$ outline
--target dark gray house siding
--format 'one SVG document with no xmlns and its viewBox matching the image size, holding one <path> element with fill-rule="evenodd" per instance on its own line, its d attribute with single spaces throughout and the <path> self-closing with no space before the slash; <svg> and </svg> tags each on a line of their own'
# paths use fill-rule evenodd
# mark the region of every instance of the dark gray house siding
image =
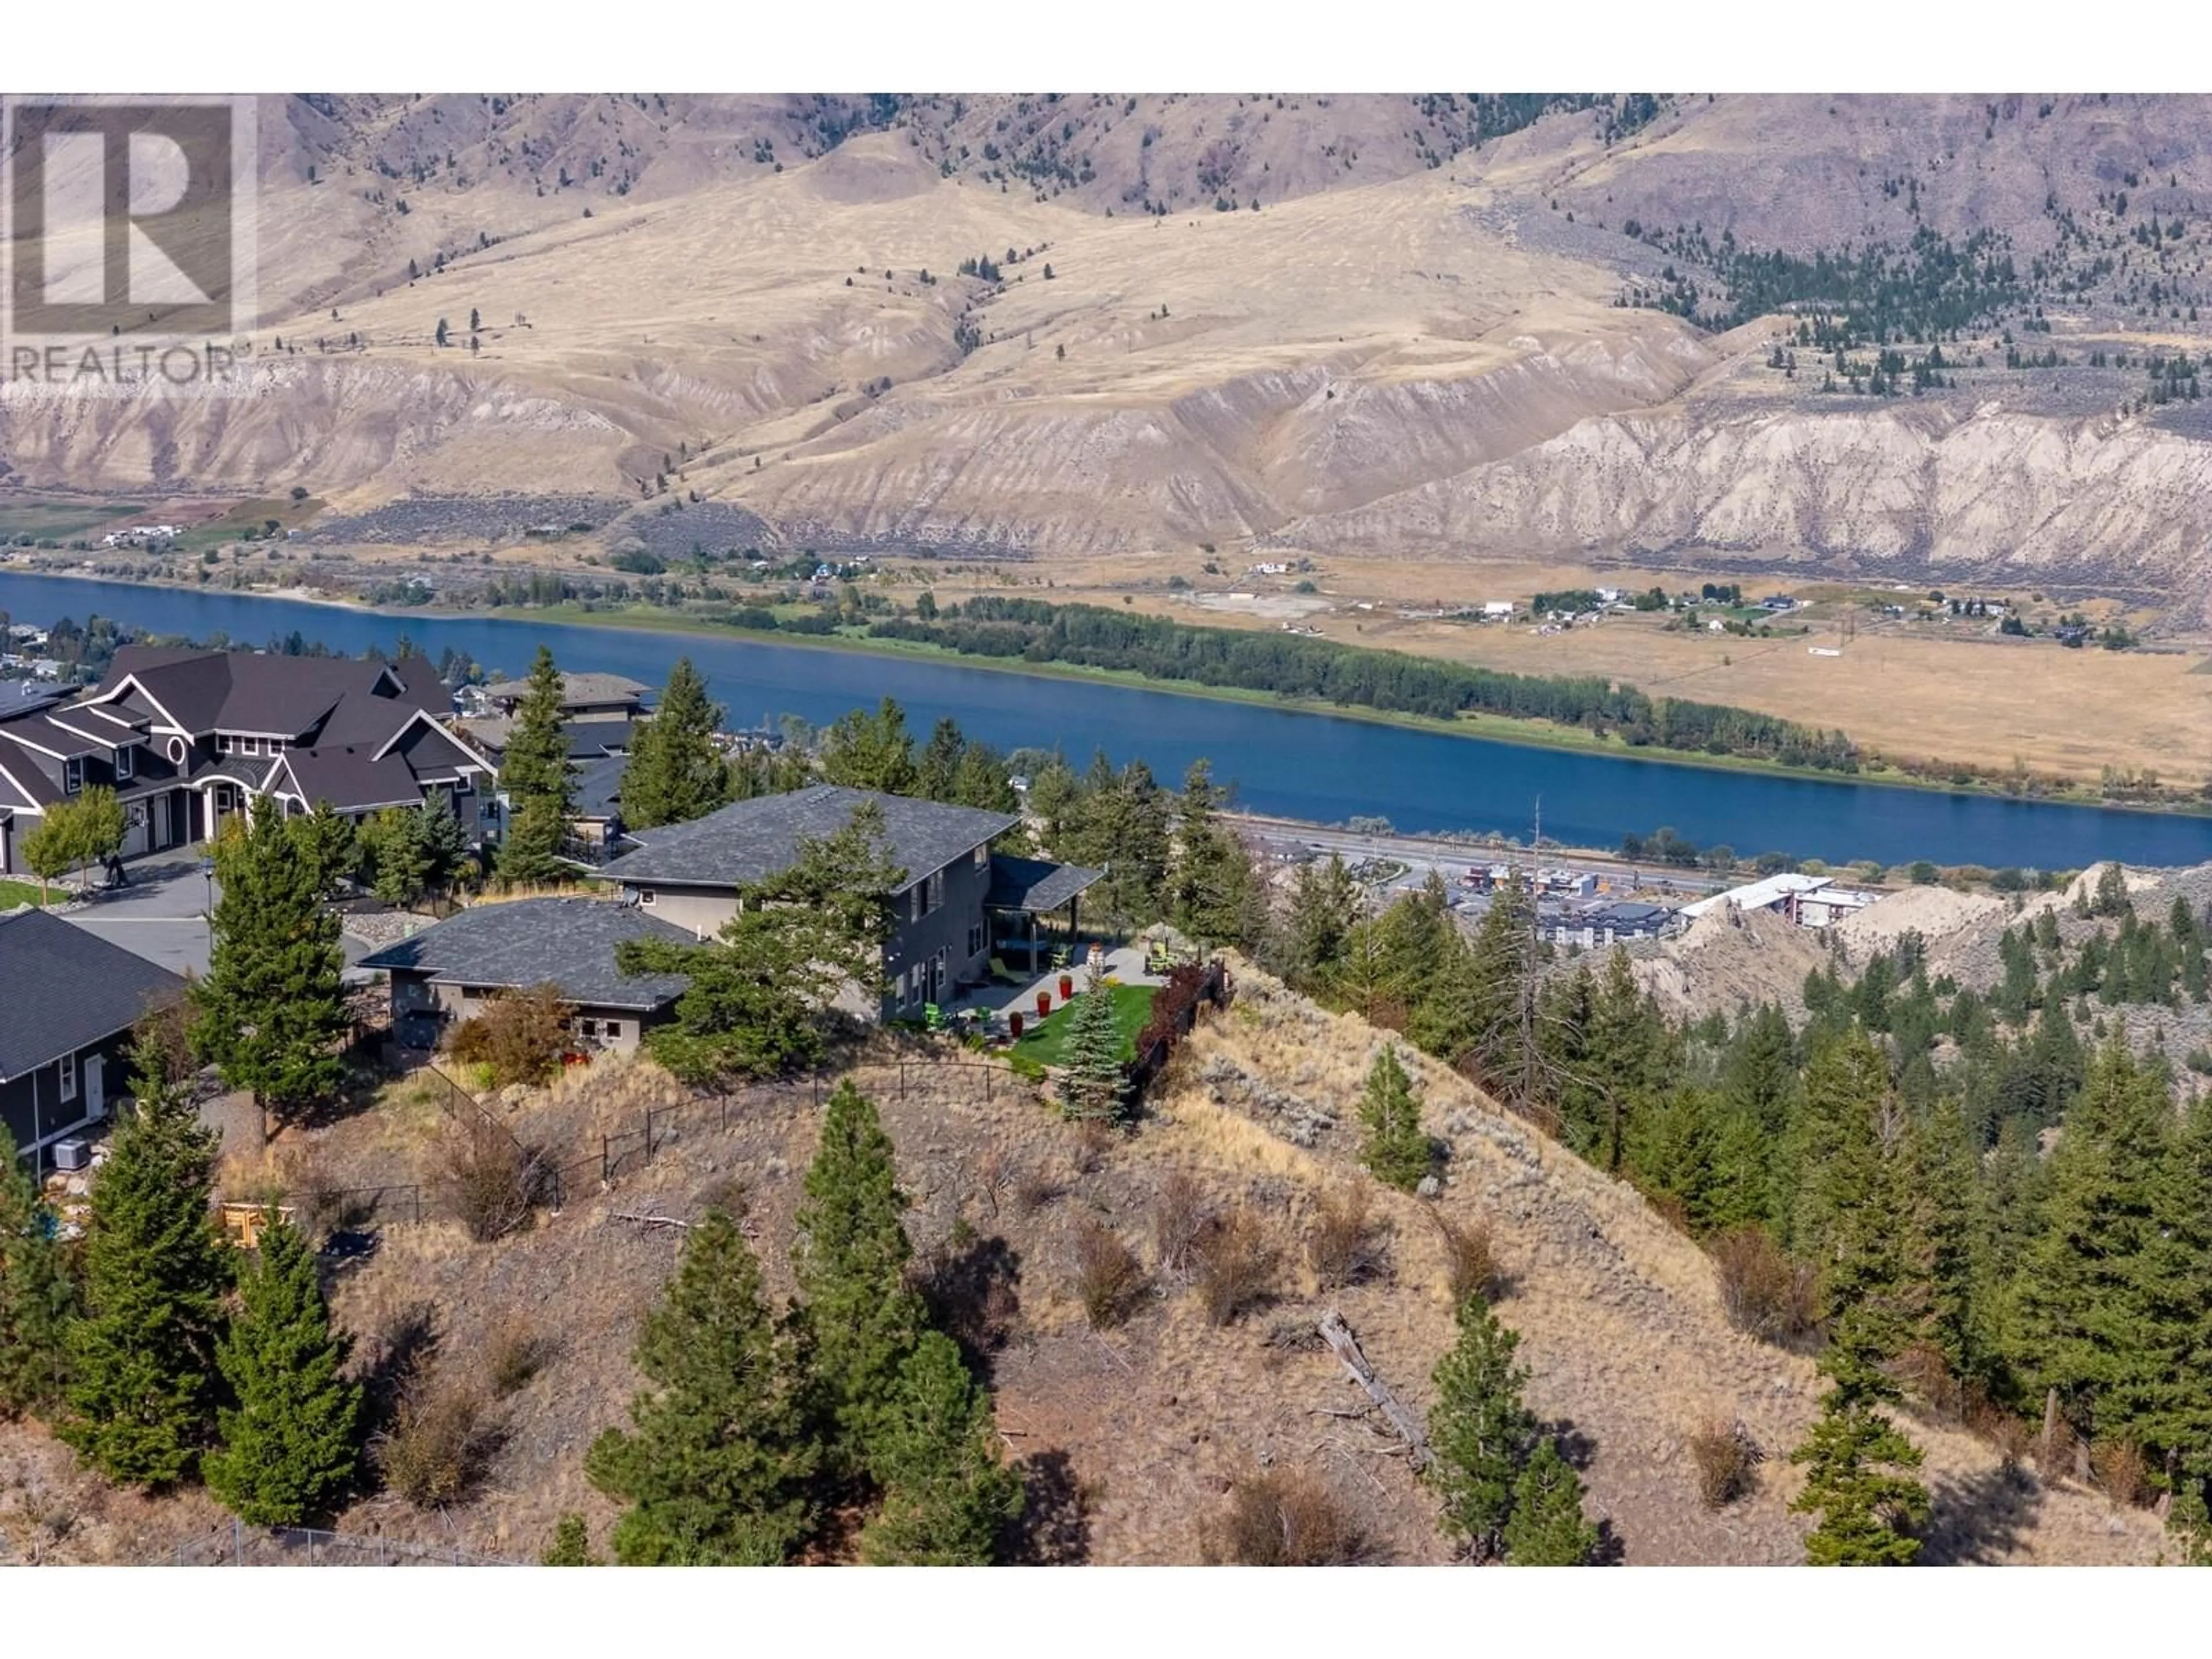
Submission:
<svg viewBox="0 0 2212 1659">
<path fill-rule="evenodd" d="M 896 896 L 896 921 L 884 951 L 883 970 L 890 987 L 882 1002 L 885 1017 L 917 1012 L 928 1003 L 950 1001 L 957 986 L 987 976 L 991 952 L 985 898 L 990 884 L 990 863 L 987 845 L 951 863 Z"/>
<path fill-rule="evenodd" d="M 39 1170 L 51 1163 L 52 1143 L 107 1120 L 127 1090 L 129 1034 L 126 1030 L 74 1053 L 66 1064 L 61 1058 L 0 1083 L 0 1115 L 20 1155 Z"/>
<path fill-rule="evenodd" d="M 43 1156 L 53 1141 L 107 1117 L 128 1085 L 126 1054 L 131 1029 L 149 1012 L 182 996 L 186 987 L 179 977 L 42 909 L 25 908 L 0 915 L 0 1115 L 20 1152 Z"/>
</svg>

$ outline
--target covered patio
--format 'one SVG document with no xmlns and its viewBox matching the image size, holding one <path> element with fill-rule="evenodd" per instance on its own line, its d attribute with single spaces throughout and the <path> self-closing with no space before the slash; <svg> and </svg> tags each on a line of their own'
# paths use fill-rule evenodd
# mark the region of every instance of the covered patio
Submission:
<svg viewBox="0 0 2212 1659">
<path fill-rule="evenodd" d="M 1081 895 L 1104 878 L 1104 871 L 994 853 L 990 859 L 990 878 L 984 904 L 994 963 L 1041 975 L 1067 965 L 1081 940 L 1079 918 Z"/>
</svg>

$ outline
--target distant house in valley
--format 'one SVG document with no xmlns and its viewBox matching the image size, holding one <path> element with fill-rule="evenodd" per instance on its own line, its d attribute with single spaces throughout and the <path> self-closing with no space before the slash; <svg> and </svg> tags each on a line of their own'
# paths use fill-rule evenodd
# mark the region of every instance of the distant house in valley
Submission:
<svg viewBox="0 0 2212 1659">
<path fill-rule="evenodd" d="M 624 975 L 615 964 L 617 945 L 645 939 L 690 944 L 695 936 L 632 905 L 583 898 L 542 898 L 477 905 L 362 958 L 360 967 L 388 973 L 394 1032 L 412 1047 L 434 1047 L 443 1027 L 480 1013 L 490 998 L 549 983 L 572 1008 L 574 1033 L 581 1042 L 614 1048 L 635 1048 L 643 1031 L 666 1017 L 688 982 L 681 975 Z"/>
<path fill-rule="evenodd" d="M 132 1027 L 149 1012 L 173 1004 L 185 994 L 185 982 L 176 975 L 45 910 L 27 908 L 0 915 L 0 1116 L 21 1153 L 42 1168 L 54 1143 L 104 1121 L 127 1085 L 127 1043 Z"/>
<path fill-rule="evenodd" d="M 440 722 L 452 699 L 433 664 L 418 656 L 388 661 L 131 646 L 117 650 L 106 680 L 79 699 L 11 714 L 0 709 L 0 875 L 20 868 L 19 839 L 53 806 L 96 785 L 112 787 L 126 811 L 125 858 L 208 840 L 253 796 L 268 795 L 291 815 L 323 805 L 356 820 L 392 805 L 420 805 L 441 794 L 472 841 L 481 836 L 481 804 L 496 769 L 489 758 Z"/>
<path fill-rule="evenodd" d="M 958 987 L 988 978 L 998 927 L 1065 910 L 1071 927 L 1078 918 L 1080 896 L 1103 872 L 994 855 L 990 843 L 1020 823 L 1018 817 L 827 784 L 739 802 L 693 822 L 630 835 L 636 848 L 606 864 L 603 875 L 621 884 L 640 908 L 701 937 L 712 937 L 735 915 L 739 890 L 785 872 L 797 860 L 801 842 L 823 839 L 848 825 L 860 808 L 872 804 L 882 811 L 890 858 L 906 874 L 892 894 L 895 923 L 882 947 L 882 973 L 890 986 L 876 1012 L 889 1018 L 950 1000 Z"/>
<path fill-rule="evenodd" d="M 641 712 L 651 687 L 617 674 L 594 672 L 562 672 L 562 714 L 568 718 L 596 717 L 633 719 Z M 480 694 L 490 708 L 512 718 L 530 690 L 527 679 L 503 679 L 483 685 Z"/>
<path fill-rule="evenodd" d="M 1832 877 L 1782 872 L 1682 906 L 1680 915 L 1691 921 L 1725 906 L 1739 911 L 1766 910 L 1778 914 L 1802 926 L 1824 928 L 1875 902 L 1875 895 L 1837 886 Z"/>
</svg>

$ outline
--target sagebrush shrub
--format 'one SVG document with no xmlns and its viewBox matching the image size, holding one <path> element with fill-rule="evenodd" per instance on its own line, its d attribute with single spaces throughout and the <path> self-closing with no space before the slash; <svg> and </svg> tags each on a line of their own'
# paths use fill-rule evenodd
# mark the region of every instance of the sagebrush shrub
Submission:
<svg viewBox="0 0 2212 1659">
<path fill-rule="evenodd" d="M 1810 1332 L 1817 1322 L 1816 1279 L 1811 1267 L 1791 1260 L 1763 1229 L 1746 1226 L 1720 1235 L 1710 1246 L 1726 1316 L 1735 1329 L 1764 1340 L 1784 1343 Z"/>
<path fill-rule="evenodd" d="M 1195 1257 L 1196 1279 L 1209 1322 L 1218 1326 L 1228 1324 L 1249 1307 L 1269 1293 L 1277 1256 L 1257 1216 L 1242 1206 L 1214 1218 L 1198 1240 Z"/>
<path fill-rule="evenodd" d="M 1108 1328 L 1122 1323 L 1129 1316 L 1145 1281 L 1141 1262 L 1118 1234 L 1095 1218 L 1086 1217 L 1078 1225 L 1075 1238 L 1078 1292 L 1093 1328 Z"/>
<path fill-rule="evenodd" d="M 1700 1499 L 1707 1508 L 1718 1510 L 1748 1493 L 1754 1483 L 1756 1466 L 1764 1459 L 1762 1450 L 1741 1424 L 1711 1418 L 1689 1436 L 1687 1444 L 1698 1478 Z"/>
<path fill-rule="evenodd" d="M 1288 1468 L 1250 1471 L 1232 1484 L 1224 1510 L 1201 1546 L 1207 1563 L 1259 1566 L 1321 1566 L 1356 1565 L 1368 1557 L 1370 1547 L 1358 1519 L 1324 1480 L 1309 1472 Z"/>
</svg>

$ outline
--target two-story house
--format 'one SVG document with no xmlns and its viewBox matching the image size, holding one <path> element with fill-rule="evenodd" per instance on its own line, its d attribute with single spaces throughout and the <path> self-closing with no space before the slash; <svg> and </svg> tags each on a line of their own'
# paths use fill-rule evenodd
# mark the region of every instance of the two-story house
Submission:
<svg viewBox="0 0 2212 1659">
<path fill-rule="evenodd" d="M 766 880 L 795 863 L 801 842 L 823 839 L 850 824 L 857 810 L 872 803 L 881 811 L 890 858 L 906 875 L 892 894 L 893 927 L 882 945 L 881 973 L 888 987 L 878 1011 L 886 1018 L 918 1012 L 926 1004 L 949 1002 L 958 987 L 984 981 L 990 969 L 994 880 L 1003 900 L 1012 865 L 1022 866 L 1021 894 L 1036 893 L 1056 908 L 1069 907 L 1100 872 L 994 857 L 989 843 L 1019 823 L 1018 816 L 822 784 L 793 793 L 739 801 L 694 822 L 631 835 L 637 848 L 607 863 L 604 871 L 641 908 L 700 938 L 712 938 L 736 914 L 740 890 Z M 1040 871 L 1060 872 L 1060 879 L 1047 884 L 1037 877 Z"/>
<path fill-rule="evenodd" d="M 450 693 L 428 660 L 415 656 L 392 662 L 129 646 L 118 651 L 104 684 L 77 700 L 0 719 L 0 874 L 20 869 L 19 840 L 51 808 L 94 786 L 112 787 L 126 811 L 125 858 L 207 840 L 253 796 L 268 794 L 292 814 L 323 805 L 357 820 L 390 805 L 418 805 L 442 793 L 472 840 L 481 837 L 480 803 L 496 771 L 491 761 L 441 723 L 452 708 Z"/>
</svg>

